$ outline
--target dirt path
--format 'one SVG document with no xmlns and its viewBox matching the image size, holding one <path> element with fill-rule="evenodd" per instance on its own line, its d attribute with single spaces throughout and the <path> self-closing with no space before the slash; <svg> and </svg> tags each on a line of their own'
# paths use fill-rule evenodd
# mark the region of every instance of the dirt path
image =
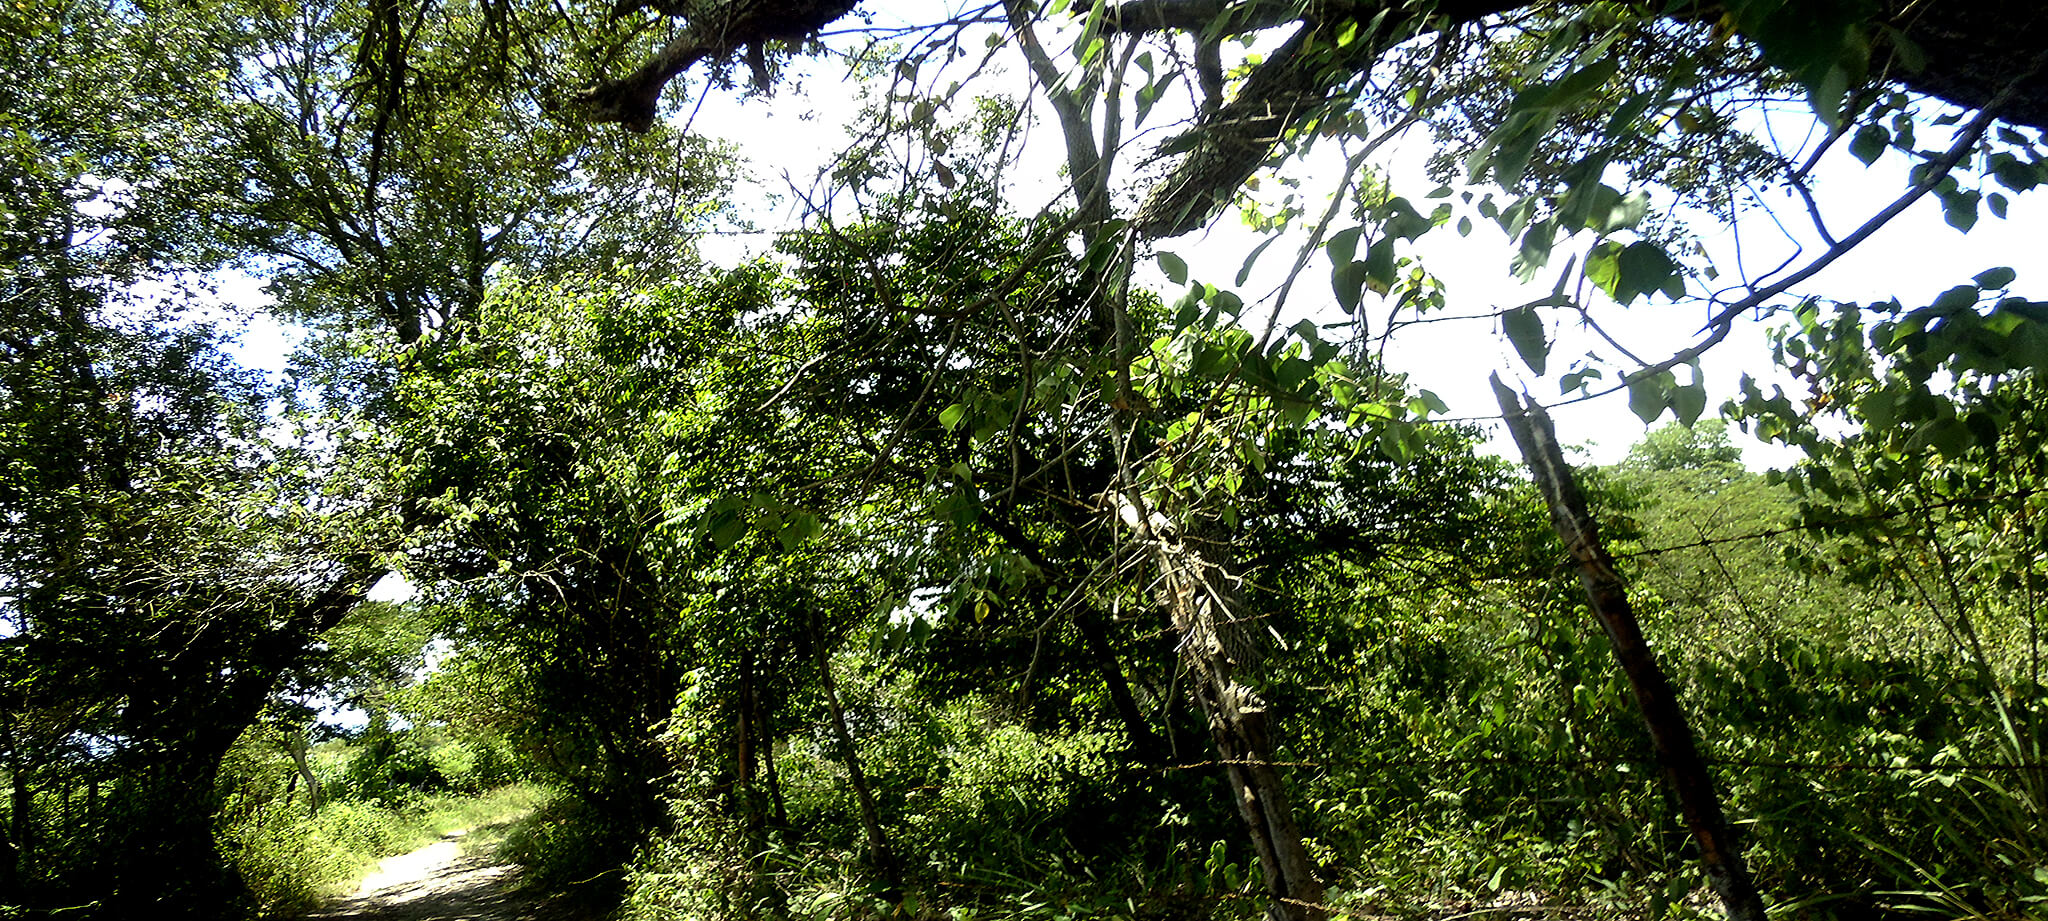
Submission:
<svg viewBox="0 0 2048 921">
<path fill-rule="evenodd" d="M 519 889 L 517 867 L 495 862 L 488 854 L 465 855 L 460 843 L 463 832 L 454 832 L 437 842 L 404 855 L 386 858 L 363 881 L 355 893 L 305 917 L 330 921 L 582 921 L 581 915 Z"/>
</svg>

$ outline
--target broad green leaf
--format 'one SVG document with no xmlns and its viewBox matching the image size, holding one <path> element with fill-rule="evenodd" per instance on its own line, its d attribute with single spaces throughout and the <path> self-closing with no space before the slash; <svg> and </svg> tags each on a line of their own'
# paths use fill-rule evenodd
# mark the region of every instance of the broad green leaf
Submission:
<svg viewBox="0 0 2048 921">
<path fill-rule="evenodd" d="M 1958 190 L 1941 196 L 1944 212 L 1944 220 L 1951 226 L 1966 233 L 1972 229 L 1978 218 L 1978 205 L 1981 198 L 1981 194 L 1973 190 Z"/>
<path fill-rule="evenodd" d="M 1281 391 L 1290 393 L 1296 391 L 1302 383 L 1314 374 L 1314 365 L 1300 358 L 1290 357 L 1281 360 L 1275 370 L 1276 383 Z"/>
<path fill-rule="evenodd" d="M 1161 252 L 1156 255 L 1156 260 L 1169 280 L 1175 284 L 1185 284 L 1188 277 L 1188 267 L 1184 260 L 1175 254 L 1168 252 Z"/>
<path fill-rule="evenodd" d="M 1849 146 L 1850 153 L 1867 166 L 1875 162 L 1890 143 L 1890 134 L 1883 126 L 1875 124 L 1865 124 L 1856 132 Z"/>
<path fill-rule="evenodd" d="M 963 403 L 956 402 L 943 409 L 939 416 L 939 422 L 949 432 L 957 428 L 964 417 L 966 412 L 966 408 Z"/>
<path fill-rule="evenodd" d="M 1616 57 L 1608 55 L 1560 79 L 1549 87 L 1535 103 L 1540 106 L 1560 108 L 1572 105 L 1601 87 L 1618 74 L 1620 62 Z"/>
<path fill-rule="evenodd" d="M 1472 176 L 1476 180 L 1483 177 L 1485 167 L 1490 164 L 1497 180 L 1504 186 L 1513 186 L 1520 182 L 1537 147 L 1555 124 L 1558 114 L 1555 110 L 1543 110 L 1536 112 L 1517 113 L 1495 136 L 1500 140 L 1479 148 L 1482 154 L 1491 149 L 1491 157 L 1480 157 Z"/>
<path fill-rule="evenodd" d="M 1597 215 L 1592 227 L 1596 232 L 1604 234 L 1630 229 L 1639 225 L 1648 214 L 1650 198 L 1647 192 L 1637 191 L 1621 196 L 1608 210 L 1604 217 Z"/>
<path fill-rule="evenodd" d="M 1341 266 L 1354 260 L 1358 241 L 1364 229 L 1360 226 L 1343 229 L 1332 236 L 1324 246 L 1333 266 Z"/>
<path fill-rule="evenodd" d="M 1938 296 L 1926 310 L 1937 315 L 1952 313 L 1956 311 L 1973 308 L 1981 298 L 1982 290 L 1974 285 L 1959 285 L 1948 289 Z"/>
<path fill-rule="evenodd" d="M 1374 243 L 1368 252 L 1365 262 L 1366 285 L 1376 293 L 1383 295 L 1387 293 L 1397 279 L 1397 265 L 1394 248 L 1394 238 L 1390 236 Z"/>
<path fill-rule="evenodd" d="M 1892 49 L 1894 60 L 1905 73 L 1918 74 L 1926 69 L 1927 63 L 1925 52 L 1901 30 L 1889 24 L 1880 24 L 1886 44 Z"/>
<path fill-rule="evenodd" d="M 735 509 L 724 509 L 713 516 L 710 532 L 710 536 L 717 549 L 728 549 L 738 543 L 748 529 L 748 521 Z"/>
<path fill-rule="evenodd" d="M 1338 266 L 1332 273 L 1332 290 L 1339 304 L 1347 313 L 1355 313 L 1361 301 L 1363 291 L 1368 279 L 1367 263 L 1354 260 Z"/>
<path fill-rule="evenodd" d="M 1849 74 L 1839 63 L 1828 67 L 1818 75 L 1818 79 L 1801 79 L 1808 93 L 1811 105 L 1816 115 L 1826 124 L 1832 127 L 1841 124 L 1843 106 L 1850 84 Z"/>
<path fill-rule="evenodd" d="M 2001 151 L 1991 155 L 1988 161 L 1990 171 L 2000 184 L 2012 192 L 2028 192 L 2042 182 L 2041 166 L 2021 160 L 2010 152 Z"/>
<path fill-rule="evenodd" d="M 2003 289 L 2009 286 L 2016 277 L 2016 271 L 2008 267 L 1999 267 L 1984 271 L 1973 278 L 1979 288 L 1987 290 Z"/>
<path fill-rule="evenodd" d="M 1644 375 L 1630 379 L 1627 384 L 1629 395 L 1629 408 L 1646 424 L 1654 422 L 1670 404 L 1666 394 L 1666 374 Z"/>
<path fill-rule="evenodd" d="M 1683 425 L 1690 427 L 1697 421 L 1704 411 L 1707 401 L 1707 394 L 1704 384 L 1696 381 L 1695 383 L 1674 388 L 1669 392 L 1670 404 L 1678 421 Z"/>
<path fill-rule="evenodd" d="M 1377 210 L 1383 217 L 1386 237 L 1414 240 L 1435 227 L 1435 221 L 1422 215 L 1404 198 L 1394 198 Z"/>
<path fill-rule="evenodd" d="M 1618 258 L 1623 246 L 1616 241 L 1603 241 L 1595 246 L 1587 255 L 1585 275 L 1596 287 L 1611 298 L 1619 301 L 1618 288 L 1620 277 Z"/>
<path fill-rule="evenodd" d="M 1953 460 L 1963 458 L 1977 441 L 1970 429 L 1958 419 L 1948 418 L 1935 421 L 1924 427 L 1922 437 L 1925 443 L 1933 447 L 1945 458 Z"/>
<path fill-rule="evenodd" d="M 792 550 L 822 533 L 822 529 L 815 514 L 800 512 L 790 517 L 778 534 L 778 538 L 786 549 Z"/>
<path fill-rule="evenodd" d="M 1551 221 L 1545 220 L 1534 223 L 1522 237 L 1516 254 L 1511 261 L 1511 267 L 1517 279 L 1526 281 L 1547 264 L 1557 233 L 1556 227 Z"/>
<path fill-rule="evenodd" d="M 1523 306 L 1504 311 L 1501 316 L 1503 331 L 1514 346 L 1518 354 L 1534 373 L 1540 376 L 1544 374 L 1549 346 L 1542 321 L 1533 306 Z"/>
<path fill-rule="evenodd" d="M 1626 305 L 1634 301 L 1640 295 L 1661 290 L 1669 295 L 1674 281 L 1682 282 L 1677 265 L 1661 247 L 1648 241 L 1638 241 L 1627 246 L 1617 254 L 1615 262 L 1616 277 L 1612 294 L 1618 303 Z M 1683 291 L 1681 287 L 1677 296 L 1682 296 Z"/>
</svg>

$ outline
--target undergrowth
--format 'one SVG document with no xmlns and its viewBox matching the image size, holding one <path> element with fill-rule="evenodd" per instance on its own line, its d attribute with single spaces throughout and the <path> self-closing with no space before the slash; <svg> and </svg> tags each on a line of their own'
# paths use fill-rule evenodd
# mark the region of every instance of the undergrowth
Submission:
<svg viewBox="0 0 2048 921">
<path fill-rule="evenodd" d="M 323 804 L 316 815 L 308 816 L 302 806 L 278 800 L 261 807 L 244 820 L 220 829 L 221 844 L 269 917 L 288 916 L 309 910 L 325 899 L 341 895 L 379 859 L 409 852 L 457 830 L 474 830 L 462 843 L 465 851 L 493 850 L 503 838 L 506 825 L 532 810 L 544 794 L 532 783 L 517 783 L 472 795 L 403 795 L 377 800 L 338 800 Z"/>
</svg>

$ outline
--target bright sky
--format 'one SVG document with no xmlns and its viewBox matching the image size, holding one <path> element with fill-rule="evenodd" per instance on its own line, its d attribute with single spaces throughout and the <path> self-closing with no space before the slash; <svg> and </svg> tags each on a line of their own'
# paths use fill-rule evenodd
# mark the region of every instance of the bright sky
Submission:
<svg viewBox="0 0 2048 921">
<path fill-rule="evenodd" d="M 752 181 L 739 193 L 744 213 L 766 231 L 794 227 L 802 216 L 796 205 L 830 159 L 848 146 L 847 124 L 858 112 L 841 64 L 805 61 L 791 68 L 799 83 L 786 83 L 772 99 L 750 96 L 737 89 L 710 91 L 683 109 L 691 131 L 733 141 L 752 164 Z M 1967 237 L 1946 225 L 1930 196 L 1849 255 L 1796 290 L 1840 299 L 1870 301 L 1896 297 L 1914 307 L 1987 268 L 2003 265 L 2021 270 L 2014 293 L 2045 295 L 2041 277 L 2029 275 L 2048 237 L 2048 211 L 2036 197 L 2016 197 L 2006 221 L 1985 215 Z M 1431 324 L 1402 330 L 1387 354 L 1390 366 L 1446 400 L 1454 416 L 1491 417 L 1498 411 L 1486 378 L 1497 370 L 1547 404 L 1560 401 L 1556 377 L 1594 344 L 1588 333 L 1554 326 L 1549 378 L 1534 381 L 1489 318 Z M 1495 225 L 1475 217 L 1476 230 L 1466 239 L 1445 228 L 1427 235 L 1421 253 L 1427 266 L 1447 284 L 1448 316 L 1482 315 L 1548 294 L 1568 249 L 1561 245 L 1552 268 L 1529 286 L 1517 285 L 1507 267 L 1513 249 Z M 1861 223 L 1905 189 L 1906 161 L 1893 153 L 1867 169 L 1838 144 L 1816 172 L 1820 209 L 1837 237 Z M 1796 239 L 1809 257 L 1823 249 L 1794 200 L 1775 201 L 1790 238 L 1764 212 L 1752 210 L 1739 226 L 1700 240 L 1722 272 L 1720 284 L 1769 270 L 1785 259 Z M 1645 360 L 1658 361 L 1695 341 L 1706 310 L 1701 303 L 1659 303 L 1606 311 L 1607 328 Z M 1587 445 L 1589 461 L 1612 463 L 1648 430 L 1618 393 L 1598 400 L 1558 407 L 1555 414 L 1563 441 Z M 1183 258 L 1201 280 L 1227 288 L 1249 252 L 1263 240 L 1227 214 L 1214 228 L 1159 245 Z M 1064 203 L 1056 120 L 1041 111 L 1011 193 L 1012 206 L 1024 212 Z M 1745 372 L 1772 380 L 1764 325 L 1746 322 L 1703 360 L 1713 412 Z M 1392 177 L 1394 190 L 1429 210 L 1423 197 L 1435 186 L 1420 175 L 1430 139 L 1420 130 L 1378 152 L 1373 165 Z M 1326 322 L 1341 319 L 1327 284 L 1329 264 L 1319 253 L 1296 285 L 1282 329 L 1304 314 Z M 1270 296 L 1296 255 L 1288 240 L 1268 249 L 1248 283 L 1237 290 L 1247 302 L 1246 320 L 1262 323 Z M 239 354 L 249 364 L 276 369 L 295 342 L 291 331 L 260 321 L 245 332 Z M 1304 179 L 1313 224 L 1329 187 L 1341 174 L 1340 161 L 1331 150 L 1288 169 Z M 768 247 L 771 236 L 741 235 L 709 238 L 703 248 L 714 261 L 733 263 Z M 982 78 L 983 93 L 1025 96 L 1021 63 L 1006 52 L 995 72 Z M 1142 135 L 1130 137 L 1128 162 L 1137 163 L 1176 117 L 1163 101 Z M 1795 455 L 1739 438 L 1753 467 L 1790 463 Z M 935 3 L 888 4 L 907 11 L 897 20 L 878 11 L 876 25 L 934 20 Z M 1793 112 L 1772 121 L 1780 139 L 1804 133 L 1812 120 Z M 1156 273 L 1139 278 L 1176 300 L 1181 292 Z M 695 96 L 705 85 L 699 71 L 676 84 Z M 971 68 L 982 44 L 971 36 L 963 44 L 976 51 L 958 67 Z M 1366 316 L 1385 317 L 1368 294 Z M 840 48 L 862 39 L 855 36 L 832 40 Z M 1501 434 L 1493 450 L 1509 451 Z"/>
<path fill-rule="evenodd" d="M 2016 197 L 2005 221 L 1985 213 L 1968 236 L 1948 226 L 1930 195 L 1851 253 L 1794 290 L 1842 300 L 1879 301 L 1897 297 L 1910 307 L 1926 304 L 1941 292 L 1994 265 L 2020 269 L 2014 292 L 2044 294 L 2041 277 L 2028 275 L 2048 237 L 2048 211 L 2036 197 Z M 812 63 L 803 93 L 746 99 L 736 92 L 712 92 L 694 115 L 692 130 L 733 140 L 753 163 L 765 191 L 807 187 L 819 168 L 845 145 L 843 123 L 855 109 L 835 71 Z M 1498 409 L 1486 379 L 1496 370 L 1546 403 L 1560 402 L 1557 379 L 1571 360 L 1597 345 L 1589 332 L 1555 326 L 1548 378 L 1536 382 L 1489 318 L 1409 327 L 1396 336 L 1388 364 L 1446 400 L 1455 416 L 1492 417 Z M 1568 249 L 1561 244 L 1551 268 L 1528 286 L 1518 285 L 1507 268 L 1513 249 L 1495 224 L 1475 217 L 1476 228 L 1468 239 L 1442 228 L 1423 239 L 1423 262 L 1448 285 L 1447 316 L 1479 315 L 1549 294 Z M 1719 285 L 1769 272 L 1801 246 L 1807 259 L 1826 248 L 1805 222 L 1803 206 L 1787 194 L 1773 203 L 1783 229 L 1764 211 L 1753 208 L 1737 226 L 1701 239 L 1721 273 Z M 1861 224 L 1907 188 L 1905 157 L 1891 152 L 1868 169 L 1837 143 L 1815 173 L 1820 211 L 1837 238 Z M 1602 323 L 1636 354 L 1654 362 L 1696 342 L 1707 311 L 1702 301 L 1673 304 L 1660 301 L 1607 311 Z M 1561 439 L 1587 446 L 1589 461 L 1615 462 L 1648 430 L 1620 394 L 1556 408 Z M 1199 279 L 1228 288 L 1245 257 L 1264 239 L 1227 214 L 1210 229 L 1159 245 L 1185 259 Z M 1764 323 L 1744 322 L 1702 362 L 1710 393 L 1709 414 L 1733 393 L 1743 373 L 1775 382 Z M 1051 112 L 1041 112 L 1012 202 L 1021 212 L 1065 200 L 1057 174 L 1060 145 Z M 1394 189 L 1428 211 L 1434 203 L 1421 200 L 1434 186 L 1421 173 L 1431 139 L 1420 129 L 1376 153 L 1373 166 L 1392 176 Z M 1327 285 L 1329 262 L 1318 254 L 1291 295 L 1283 329 L 1305 314 L 1326 322 L 1342 319 Z M 1295 256 L 1289 239 L 1268 249 L 1240 294 L 1250 305 L 1245 319 L 1262 323 L 1266 304 Z M 1307 180 L 1311 225 L 1321 210 L 1317 200 L 1342 173 L 1341 160 L 1332 149 L 1287 170 Z M 1801 111 L 1774 116 L 1771 127 L 1784 145 L 1795 148 L 1814 121 Z M 1784 465 L 1797 459 L 1797 453 L 1738 436 L 1753 466 Z M 765 246 L 761 238 L 733 238 L 706 246 L 716 259 L 736 259 Z M 990 90 L 1021 96 L 1021 63 L 1005 56 L 1009 70 L 986 80 Z M 796 214 L 786 206 L 756 212 L 763 227 L 788 226 Z M 1128 161 L 1135 163 L 1165 135 L 1156 132 L 1135 141 Z M 1147 281 L 1173 299 L 1181 292 L 1155 272 Z M 1513 451 L 1496 425 L 1495 451 Z M 1172 122 L 1170 114 L 1155 114 L 1148 128 Z M 1366 316 L 1385 316 L 1368 295 Z M 1941 138 L 1923 131 L 1922 147 Z"/>
</svg>

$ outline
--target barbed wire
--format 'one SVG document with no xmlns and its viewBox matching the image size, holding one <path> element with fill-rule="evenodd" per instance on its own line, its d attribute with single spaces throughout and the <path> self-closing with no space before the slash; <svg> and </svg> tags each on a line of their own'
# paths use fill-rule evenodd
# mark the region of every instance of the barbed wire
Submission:
<svg viewBox="0 0 2048 921">
<path fill-rule="evenodd" d="M 900 793 L 931 793 L 952 789 L 1010 788 L 1058 777 L 1086 780 L 1108 780 L 1139 775 L 1162 775 L 1236 766 L 1311 769 L 1348 768 L 1424 768 L 1433 769 L 1481 767 L 1520 768 L 1584 768 L 1626 765 L 1655 767 L 1659 762 L 1651 755 L 1589 755 L 1574 758 L 1478 757 L 1400 757 L 1318 760 L 1215 759 L 1166 765 L 1116 764 L 1104 759 L 1091 771 L 1071 762 L 1043 764 L 1038 769 L 968 780 L 945 780 L 908 786 L 882 787 Z M 2048 761 L 1988 762 L 1909 761 L 1883 764 L 1843 761 L 1805 761 L 1745 758 L 1703 758 L 1708 767 L 1778 770 L 1794 773 L 1852 774 L 1891 774 L 1904 773 L 1961 775 L 2048 772 Z"/>
<path fill-rule="evenodd" d="M 2048 492 L 2048 488 L 2027 488 L 1955 498 L 1892 510 L 1799 523 L 1657 547 L 1609 552 L 1615 559 L 1634 561 L 1723 545 L 1890 520 L 1919 515 L 1971 504 L 2027 498 Z M 1574 570 L 1570 561 L 1562 558 L 1555 562 L 1477 575 L 1464 574 L 1425 581 L 1419 584 L 1321 600 L 1307 599 L 1248 578 L 1250 586 L 1290 598 L 1314 610 L 1415 596 L 1452 588 L 1478 589 L 1521 581 L 1566 576 Z"/>
</svg>

